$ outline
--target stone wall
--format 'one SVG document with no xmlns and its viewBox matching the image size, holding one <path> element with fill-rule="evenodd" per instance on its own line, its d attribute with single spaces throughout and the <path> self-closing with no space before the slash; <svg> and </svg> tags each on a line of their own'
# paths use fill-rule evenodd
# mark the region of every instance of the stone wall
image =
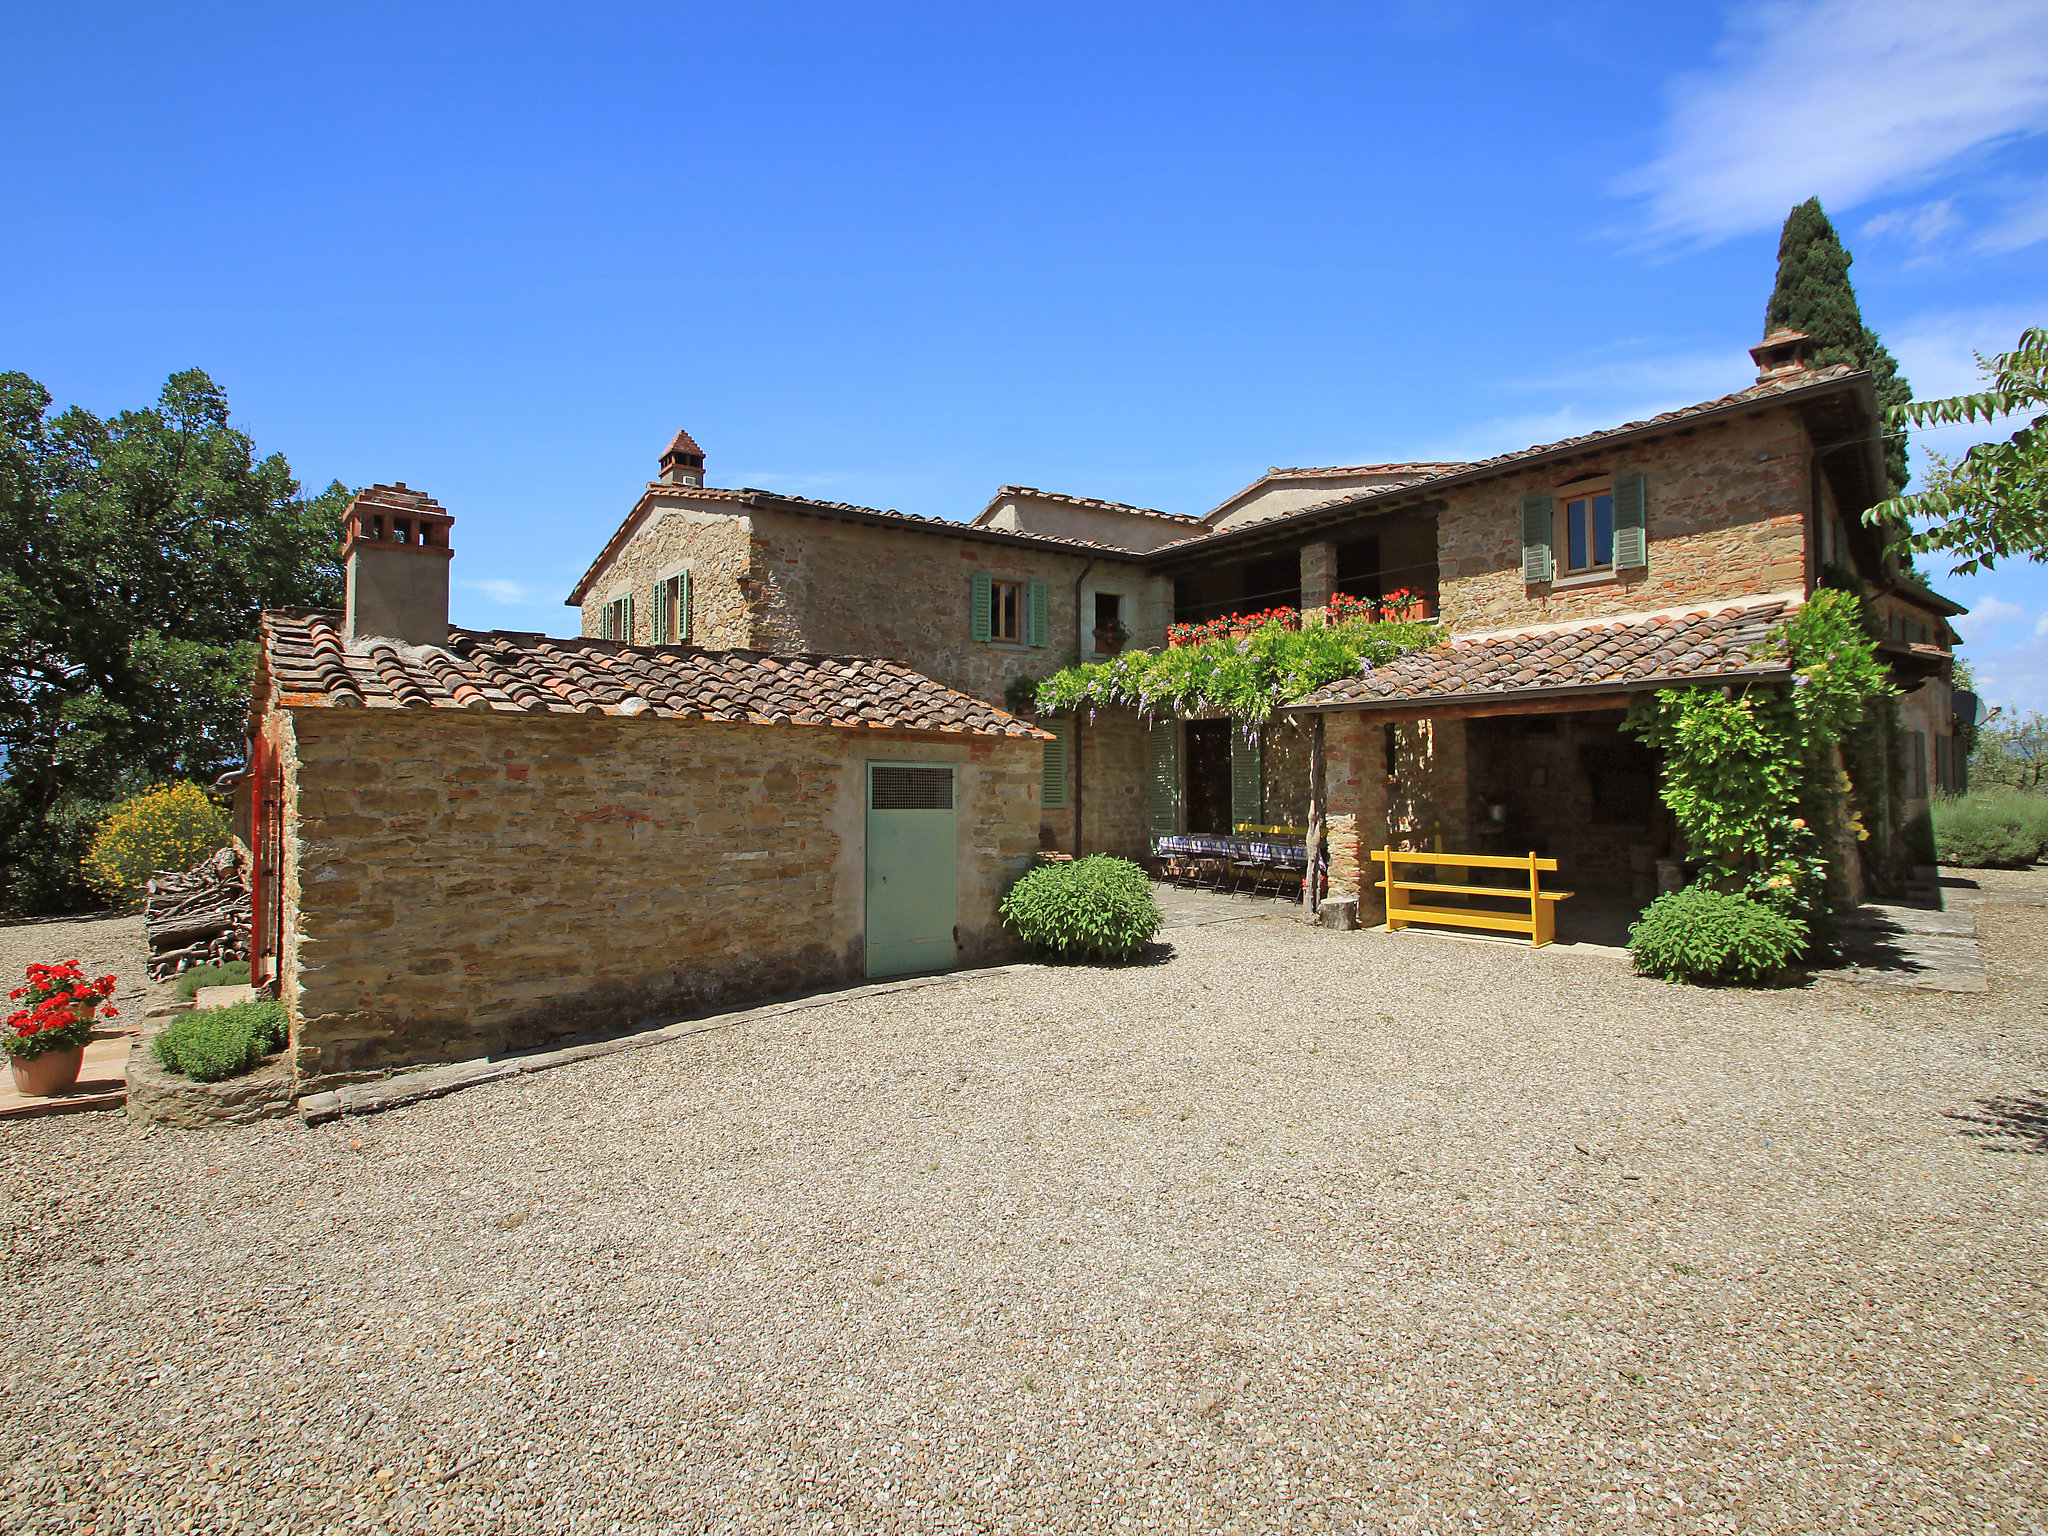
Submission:
<svg viewBox="0 0 2048 1536">
<path fill-rule="evenodd" d="M 970 695 L 1001 705 L 1007 685 L 1020 675 L 1041 679 L 1065 665 L 1074 647 L 1075 584 L 1089 557 L 926 532 L 913 526 L 885 527 L 762 511 L 755 514 L 755 562 L 763 584 L 763 608 L 750 643 L 765 649 L 887 656 Z M 995 579 L 1047 583 L 1048 642 L 1044 647 L 975 641 L 972 632 L 971 583 L 976 571 Z M 1083 613 L 1092 624 L 1094 592 L 1121 593 L 1133 647 L 1160 646 L 1171 615 L 1167 585 L 1131 562 L 1099 558 L 1082 588 Z"/>
<path fill-rule="evenodd" d="M 959 945 L 962 964 L 986 963 L 1008 952 L 995 907 L 1038 845 L 1038 741 L 597 716 L 507 716 L 451 710 L 273 710 L 265 722 L 287 772 L 284 994 L 291 1008 L 293 1057 L 303 1092 L 402 1065 L 459 1059 L 862 976 L 864 761 L 945 761 L 959 764 Z"/>
<path fill-rule="evenodd" d="M 1135 711 L 1104 710 L 1082 727 L 1084 789 L 1082 807 L 1084 830 L 1080 853 L 1109 853 L 1138 861 L 1149 855 L 1148 732 Z"/>
<path fill-rule="evenodd" d="M 1807 433 L 1794 412 L 1781 406 L 1753 418 L 1718 421 L 1451 490 L 1437 519 L 1443 621 L 1454 632 L 1487 632 L 1526 623 L 1560 622 L 1802 589 L 1807 577 Z M 1596 474 L 1633 475 L 1646 476 L 1648 568 L 1577 585 L 1564 581 L 1530 588 L 1522 580 L 1520 508 L 1523 499 Z"/>
<path fill-rule="evenodd" d="M 685 570 L 692 574 L 693 642 L 710 648 L 753 646 L 749 598 L 759 585 L 751 569 L 752 553 L 749 518 L 726 512 L 678 506 L 656 508 L 603 574 L 592 583 L 583 600 L 581 634 L 594 637 L 603 634 L 602 610 L 610 602 L 631 592 L 635 608 L 633 643 L 653 644 L 655 584 Z"/>
</svg>

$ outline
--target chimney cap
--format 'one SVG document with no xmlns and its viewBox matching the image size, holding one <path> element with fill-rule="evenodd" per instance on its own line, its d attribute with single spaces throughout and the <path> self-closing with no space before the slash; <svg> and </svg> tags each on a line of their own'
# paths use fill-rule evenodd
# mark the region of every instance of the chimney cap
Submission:
<svg viewBox="0 0 2048 1536">
<path fill-rule="evenodd" d="M 1750 349 L 1750 353 L 1758 368 L 1758 383 L 1810 369 L 1815 345 L 1812 338 L 1805 333 L 1781 326 L 1770 331 L 1757 346 Z"/>
<path fill-rule="evenodd" d="M 700 447 L 686 430 L 678 430 L 660 460 L 661 479 L 667 483 L 696 486 L 703 485 L 704 456 Z"/>
<path fill-rule="evenodd" d="M 344 559 L 360 544 L 373 544 L 385 548 L 413 550 L 448 557 L 451 553 L 448 530 L 456 519 L 429 495 L 407 487 L 403 482 L 374 485 L 358 493 L 345 512 Z"/>
</svg>

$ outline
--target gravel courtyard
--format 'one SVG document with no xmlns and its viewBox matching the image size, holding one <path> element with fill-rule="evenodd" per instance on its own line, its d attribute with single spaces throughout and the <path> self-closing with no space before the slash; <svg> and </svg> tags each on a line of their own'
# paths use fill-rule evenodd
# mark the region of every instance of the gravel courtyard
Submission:
<svg viewBox="0 0 2048 1536">
<path fill-rule="evenodd" d="M 1822 982 L 1797 993 L 1711 993 L 1633 980 L 1615 960 L 1426 936 L 1337 935 L 1272 917 L 1174 931 L 1171 961 L 1127 970 L 1030 970 L 793 1013 L 350 1122 L 138 1135 L 109 1113 L 0 1127 L 5 1176 L 0 1528 L 75 1532 L 276 1531 L 2042 1531 L 2048 1150 L 2048 880 L 1989 874 L 1980 915 L 1993 989 L 1961 998 Z"/>
</svg>

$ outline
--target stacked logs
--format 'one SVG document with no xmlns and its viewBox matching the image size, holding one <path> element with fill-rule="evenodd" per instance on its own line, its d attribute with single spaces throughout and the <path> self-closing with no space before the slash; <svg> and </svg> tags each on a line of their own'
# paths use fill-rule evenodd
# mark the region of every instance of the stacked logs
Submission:
<svg viewBox="0 0 2048 1536">
<path fill-rule="evenodd" d="M 193 966 L 249 960 L 252 916 L 250 893 L 234 849 L 220 850 L 187 872 L 155 871 L 145 885 L 145 926 L 151 953 L 147 968 L 150 979 L 163 979 Z"/>
</svg>

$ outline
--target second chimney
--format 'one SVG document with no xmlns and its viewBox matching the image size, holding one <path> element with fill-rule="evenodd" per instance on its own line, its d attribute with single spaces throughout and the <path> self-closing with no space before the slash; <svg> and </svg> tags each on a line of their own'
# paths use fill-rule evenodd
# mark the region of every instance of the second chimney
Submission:
<svg viewBox="0 0 2048 1536">
<path fill-rule="evenodd" d="M 1786 377 L 1810 369 L 1814 344 L 1812 338 L 1804 333 L 1781 327 L 1767 335 L 1760 344 L 1750 350 L 1757 365 L 1759 383 Z"/>
<path fill-rule="evenodd" d="M 346 637 L 350 642 L 379 635 L 411 644 L 446 644 L 449 630 L 449 531 L 454 520 L 433 499 L 400 483 L 374 486 L 358 494 L 347 510 L 343 557 L 346 575 Z"/>
</svg>

